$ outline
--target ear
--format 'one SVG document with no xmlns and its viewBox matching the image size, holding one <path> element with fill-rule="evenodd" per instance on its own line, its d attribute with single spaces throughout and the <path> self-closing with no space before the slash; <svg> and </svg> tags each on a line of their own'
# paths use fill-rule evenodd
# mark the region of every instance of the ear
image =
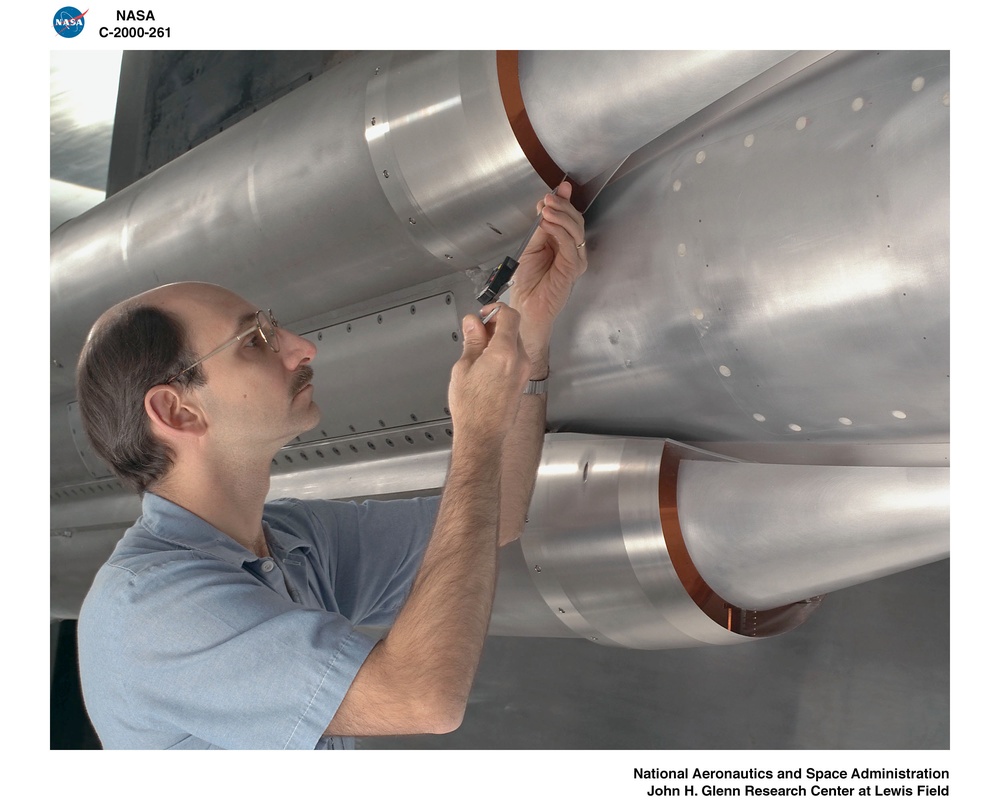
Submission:
<svg viewBox="0 0 1000 800">
<path fill-rule="evenodd" d="M 206 419 L 200 406 L 190 398 L 185 398 L 176 386 L 168 384 L 162 384 L 153 387 L 146 393 L 144 402 L 146 413 L 150 420 L 152 429 L 161 437 L 171 441 L 178 438 L 201 437 L 207 430 Z"/>
</svg>

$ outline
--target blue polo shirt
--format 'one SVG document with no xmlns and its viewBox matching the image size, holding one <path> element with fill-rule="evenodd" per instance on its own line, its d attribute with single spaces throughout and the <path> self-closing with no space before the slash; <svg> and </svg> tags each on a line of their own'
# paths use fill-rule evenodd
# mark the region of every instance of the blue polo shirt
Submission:
<svg viewBox="0 0 1000 800">
<path fill-rule="evenodd" d="M 388 627 L 405 600 L 437 514 L 438 498 L 357 503 L 288 499 L 266 504 L 263 527 L 273 558 L 260 558 L 195 515 L 155 494 L 144 494 L 141 515 L 99 571 L 83 605 L 78 628 L 82 688 L 87 710 L 105 749 L 341 749 L 353 747 L 353 739 L 322 736 L 376 639 L 356 629 L 360 626 Z"/>
</svg>

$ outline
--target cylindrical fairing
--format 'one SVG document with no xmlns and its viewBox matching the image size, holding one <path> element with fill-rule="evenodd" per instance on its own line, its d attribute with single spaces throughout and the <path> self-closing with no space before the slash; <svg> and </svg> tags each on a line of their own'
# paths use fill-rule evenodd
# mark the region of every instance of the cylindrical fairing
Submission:
<svg viewBox="0 0 1000 800">
<path fill-rule="evenodd" d="M 523 51 L 519 53 L 519 75 L 526 113 L 552 159 L 579 182 L 587 182 L 606 166 L 618 163 L 659 134 L 672 128 L 791 55 L 793 51 Z"/>
<path fill-rule="evenodd" d="M 949 551 L 949 468 L 929 468 L 713 463 L 688 461 L 681 465 L 678 487 L 679 512 L 685 542 L 694 564 L 709 586 L 732 603 L 748 609 L 770 608 L 946 558 Z"/>
<path fill-rule="evenodd" d="M 720 457 L 678 443 L 652 439 L 629 439 L 555 434 L 547 438 L 526 528 L 521 540 L 501 551 L 501 570 L 490 631 L 494 634 L 581 637 L 598 644 L 636 649 L 658 649 L 730 644 L 784 632 L 802 623 L 819 605 L 813 592 L 766 609 L 752 610 L 738 607 L 707 585 L 687 553 L 677 511 L 678 468 L 689 461 L 715 463 Z"/>
</svg>

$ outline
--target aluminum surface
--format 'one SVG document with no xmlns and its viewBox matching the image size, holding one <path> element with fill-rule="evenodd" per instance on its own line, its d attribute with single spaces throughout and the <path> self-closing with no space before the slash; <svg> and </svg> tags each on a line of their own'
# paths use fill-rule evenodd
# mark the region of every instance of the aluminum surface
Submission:
<svg viewBox="0 0 1000 800">
<path fill-rule="evenodd" d="M 517 60 L 524 105 L 537 135 L 554 161 L 577 181 L 583 183 L 747 81 L 791 55 L 791 51 L 521 51 Z"/>
<path fill-rule="evenodd" d="M 678 481 L 678 507 L 685 544 L 702 577 L 722 598 L 743 608 L 767 609 L 947 558 L 949 551 L 949 468 L 860 467 L 682 462 Z"/>
<path fill-rule="evenodd" d="M 302 434 L 298 441 L 304 442 L 410 426 L 414 423 L 448 419 L 446 377 L 461 354 L 461 322 L 453 295 L 446 293 L 398 306 L 391 307 L 305 334 L 304 338 L 316 344 L 318 354 L 311 364 L 314 370 L 314 398 L 323 413 L 323 425 Z M 368 387 L 364 394 L 357 392 L 359 384 Z M 400 385 L 409 387 L 407 392 L 397 391 Z"/>
<path fill-rule="evenodd" d="M 561 635 L 573 635 L 603 645 L 645 649 L 736 643 L 746 639 L 716 624 L 704 614 L 685 589 L 672 564 L 661 527 L 659 501 L 660 469 L 664 451 L 663 440 L 555 435 L 547 437 L 527 525 L 519 545 L 505 551 L 490 630 L 493 634 L 553 636 L 553 618 L 567 629 Z M 710 457 L 690 449 L 695 457 Z"/>
<path fill-rule="evenodd" d="M 396 53 L 385 58 L 366 88 L 365 133 L 375 177 L 396 214 L 400 226 L 441 263 L 458 270 L 473 267 L 512 248 L 534 218 L 534 201 L 550 188 L 533 171 L 510 127 L 498 87 L 497 57 L 493 51 L 447 52 Z"/>
<path fill-rule="evenodd" d="M 686 441 L 947 442 L 949 427 L 949 70 L 947 53 L 882 52 L 819 62 L 786 93 L 780 85 L 697 139 L 669 151 L 605 189 L 592 209 L 588 231 L 590 270 L 574 293 L 564 324 L 553 339 L 550 422 L 560 430 L 610 431 L 631 435 L 659 435 Z"/>
</svg>

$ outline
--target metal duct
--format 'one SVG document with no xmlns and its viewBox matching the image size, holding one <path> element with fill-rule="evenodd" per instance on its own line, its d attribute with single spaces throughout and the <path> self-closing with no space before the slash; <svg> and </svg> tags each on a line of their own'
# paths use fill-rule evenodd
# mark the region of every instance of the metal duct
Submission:
<svg viewBox="0 0 1000 800">
<path fill-rule="evenodd" d="M 795 53 L 792 51 L 523 51 L 518 54 L 520 83 L 527 115 L 551 159 L 580 183 L 586 182 L 606 168 L 621 161 L 665 131 L 671 129 Z"/>
<path fill-rule="evenodd" d="M 814 594 L 824 593 L 945 558 L 949 552 L 949 468 L 918 468 L 685 462 L 681 467 L 678 490 L 681 525 L 691 558 L 708 585 L 732 602 L 746 608 L 770 608 Z"/>
<path fill-rule="evenodd" d="M 802 623 L 819 605 L 818 593 L 809 592 L 788 602 L 754 610 L 738 606 L 709 586 L 690 558 L 677 508 L 678 470 L 685 465 L 729 460 L 671 441 L 553 434 L 547 437 L 526 530 L 519 541 L 501 550 L 501 568 L 490 632 L 498 635 L 580 637 L 601 645 L 642 649 L 661 649 L 738 643 L 786 632 Z"/>
</svg>

